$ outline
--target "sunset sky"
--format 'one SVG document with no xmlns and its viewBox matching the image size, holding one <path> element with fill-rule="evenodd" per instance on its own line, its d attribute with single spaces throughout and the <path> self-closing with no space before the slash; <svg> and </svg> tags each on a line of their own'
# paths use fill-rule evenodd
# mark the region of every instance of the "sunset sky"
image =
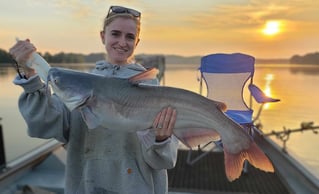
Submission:
<svg viewBox="0 0 319 194">
<path fill-rule="evenodd" d="M 136 9 L 142 12 L 142 22 L 141 41 L 136 50 L 136 54 L 144 53 L 149 54 L 174 54 L 186 56 L 203 55 L 222 52 L 226 53 L 241 52 L 249 54 L 259 58 L 289 58 L 296 54 L 302 55 L 319 51 L 319 1 L 307 0 L 171 0 L 120 0 L 114 1 L 98 0 L 0 0 L 0 48 L 8 51 L 15 41 L 16 37 L 22 39 L 29 38 L 37 47 L 39 52 L 49 52 L 53 54 L 63 51 L 87 54 L 105 51 L 99 37 L 103 20 L 106 15 L 110 5 L 121 5 Z"/>
</svg>

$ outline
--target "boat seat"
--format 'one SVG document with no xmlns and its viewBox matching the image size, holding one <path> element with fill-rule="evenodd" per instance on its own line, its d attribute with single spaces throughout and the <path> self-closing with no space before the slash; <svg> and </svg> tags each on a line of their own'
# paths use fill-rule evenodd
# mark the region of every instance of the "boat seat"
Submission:
<svg viewBox="0 0 319 194">
<path fill-rule="evenodd" d="M 234 53 L 230 54 L 220 53 L 207 55 L 201 58 L 201 63 L 199 68 L 200 76 L 200 94 L 204 95 L 203 90 L 204 84 L 206 85 L 207 93 L 207 98 L 225 103 L 227 107 L 226 115 L 233 120 L 241 125 L 247 133 L 253 136 L 253 132 L 260 131 L 255 127 L 254 122 L 259 119 L 263 106 L 267 103 L 280 101 L 279 99 L 273 98 L 266 95 L 253 82 L 255 67 L 255 57 L 241 53 Z M 189 150 L 187 161 L 188 164 L 192 165 L 207 154 L 208 152 L 202 150 L 213 143 L 221 149 L 223 149 L 222 140 L 218 141 L 211 141 L 204 145 L 198 145 L 198 150 L 203 152 L 201 154 L 192 158 L 192 149 Z M 253 99 L 260 105 L 257 114 L 253 117 Z M 246 104 L 246 98 L 250 102 Z M 246 93 L 249 93 L 248 97 L 245 96 Z"/>
</svg>

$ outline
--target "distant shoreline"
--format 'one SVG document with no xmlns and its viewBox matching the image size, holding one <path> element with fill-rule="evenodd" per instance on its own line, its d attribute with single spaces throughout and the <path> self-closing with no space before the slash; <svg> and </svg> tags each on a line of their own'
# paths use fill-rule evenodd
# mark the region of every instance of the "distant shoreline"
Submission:
<svg viewBox="0 0 319 194">
<path fill-rule="evenodd" d="M 95 64 L 96 61 L 102 60 L 106 58 L 105 53 L 95 53 L 87 54 L 66 53 L 62 52 L 57 54 L 53 55 L 46 53 L 42 55 L 48 62 L 54 64 L 54 63 L 61 64 L 61 63 L 68 64 L 91 63 Z M 290 58 L 256 58 L 255 61 L 256 64 L 319 64 L 319 52 L 310 53 L 303 56 L 295 55 Z M 168 55 L 159 54 L 136 54 L 136 58 L 147 56 L 165 56 L 165 64 L 200 64 L 202 56 L 199 55 L 195 56 Z M 11 56 L 4 50 L 0 49 L 0 64 L 11 63 L 12 61 Z"/>
<path fill-rule="evenodd" d="M 201 56 L 198 56 L 186 57 L 174 55 L 173 57 L 170 55 L 162 55 L 165 56 L 165 64 L 183 65 L 200 64 Z M 301 65 L 303 64 L 297 63 L 291 63 L 289 59 L 255 59 L 255 63 L 256 65 L 261 64 L 290 64 Z M 94 64 L 97 60 L 98 61 L 103 59 L 99 58 L 95 60 L 91 59 L 90 61 L 74 62 L 49 62 L 51 61 L 48 62 L 54 66 L 58 66 L 54 64 L 68 64 L 72 66 L 72 65 L 84 63 L 90 63 Z M 6 67 L 11 66 L 12 66 L 13 62 L 12 64 L 8 62 L 0 62 L 0 66 Z M 312 64 L 310 65 L 314 65 L 316 64 Z"/>
</svg>

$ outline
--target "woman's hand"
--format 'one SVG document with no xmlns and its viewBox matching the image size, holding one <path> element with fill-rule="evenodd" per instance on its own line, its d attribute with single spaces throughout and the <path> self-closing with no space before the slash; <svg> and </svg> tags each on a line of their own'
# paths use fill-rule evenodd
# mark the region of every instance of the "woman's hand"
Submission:
<svg viewBox="0 0 319 194">
<path fill-rule="evenodd" d="M 26 41 L 19 41 L 11 48 L 10 48 L 9 52 L 12 56 L 17 62 L 20 66 L 21 64 L 24 69 L 25 73 L 27 77 L 30 77 L 35 74 L 35 73 L 34 69 L 30 68 L 25 65 L 31 54 L 35 51 L 36 51 L 36 48 L 32 43 L 31 44 L 29 39 L 24 40 Z"/>
<path fill-rule="evenodd" d="M 175 124 L 177 115 L 176 110 L 171 107 L 167 107 L 167 108 L 162 109 L 162 111 L 158 113 L 153 123 L 153 128 L 156 129 L 156 141 L 158 142 L 163 141 L 170 137 L 173 133 L 173 129 Z"/>
</svg>

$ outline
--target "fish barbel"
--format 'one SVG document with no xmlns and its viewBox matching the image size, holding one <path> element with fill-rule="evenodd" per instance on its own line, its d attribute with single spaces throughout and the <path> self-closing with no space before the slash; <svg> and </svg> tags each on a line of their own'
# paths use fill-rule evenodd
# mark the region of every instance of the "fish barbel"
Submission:
<svg viewBox="0 0 319 194">
<path fill-rule="evenodd" d="M 128 79 L 112 78 L 100 75 L 59 68 L 50 68 L 48 75 L 48 80 L 55 94 L 60 97 L 70 111 L 77 109 L 81 112 L 83 118 L 89 129 L 93 129 L 97 127 L 102 127 L 114 130 L 122 130 L 130 132 L 152 128 L 153 121 L 158 113 L 164 108 L 170 106 L 175 108 L 177 112 L 177 117 L 174 129 L 174 135 L 184 144 L 189 147 L 193 147 L 207 142 L 221 139 L 224 147 L 225 170 L 228 180 L 233 181 L 241 176 L 244 160 L 248 160 L 255 167 L 267 172 L 275 172 L 272 164 L 268 158 L 245 131 L 242 127 L 224 114 L 226 107 L 223 103 L 214 101 L 196 93 L 186 90 L 178 88 L 162 86 L 154 86 L 138 83 L 142 81 L 156 76 L 156 70 L 146 71 Z"/>
</svg>

